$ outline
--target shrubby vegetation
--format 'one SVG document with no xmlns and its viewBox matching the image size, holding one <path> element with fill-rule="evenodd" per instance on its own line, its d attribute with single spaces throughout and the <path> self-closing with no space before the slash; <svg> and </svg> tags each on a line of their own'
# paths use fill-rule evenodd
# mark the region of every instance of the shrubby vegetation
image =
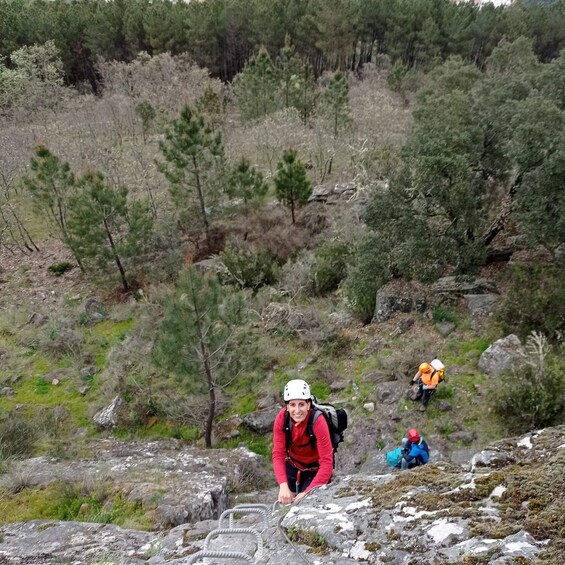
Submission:
<svg viewBox="0 0 565 565">
<path fill-rule="evenodd" d="M 500 383 L 496 388 L 494 403 L 495 409 L 509 432 L 516 434 L 561 423 L 565 414 L 565 364 L 561 352 L 551 349 L 543 335 L 534 333 L 529 339 L 527 345 L 527 356 L 524 363 L 518 363 L 501 377 Z"/>
<path fill-rule="evenodd" d="M 104 282 L 114 301 L 114 281 L 118 279 L 122 297 L 135 297 L 148 321 L 132 335 L 114 325 L 96 327 L 84 311 L 72 318 L 54 316 L 39 329 L 23 322 L 0 332 L 17 351 L 26 385 L 44 399 L 55 396 L 43 373 L 71 366 L 116 364 L 102 387 L 94 377 L 96 409 L 117 392 L 126 400 L 124 421 L 142 433 L 150 420 L 153 433 L 193 439 L 203 430 L 206 445 L 211 446 L 214 422 L 230 410 L 230 394 L 249 394 L 251 407 L 268 368 L 281 378 L 280 364 L 296 365 L 305 350 L 314 350 L 329 362 L 328 375 L 370 373 L 370 348 L 349 366 L 337 359 L 355 340 L 345 331 L 327 328 L 313 312 L 326 299 L 338 318 L 351 312 L 365 324 L 373 318 L 377 290 L 390 280 L 431 282 L 444 275 L 478 273 L 491 259 L 492 243 L 518 232 L 530 250 L 543 245 L 549 265 L 517 265 L 508 276 L 510 289 L 500 315 L 503 330 L 525 336 L 535 329 L 557 344 L 563 333 L 563 270 L 557 260 L 565 239 L 563 182 L 565 114 L 563 3 L 516 3 L 507 9 L 431 0 L 407 3 L 401 0 L 166 2 L 0 2 L 0 121 L 0 230 L 2 251 L 24 257 L 36 252 L 43 237 L 55 235 L 71 257 L 48 268 L 59 280 L 80 274 L 93 285 Z M 265 337 L 261 308 L 279 302 L 283 311 L 296 313 L 296 327 L 282 321 Z M 354 186 L 354 196 L 335 205 L 346 217 L 339 220 L 331 205 L 309 203 L 342 182 Z M 540 373 L 527 372 L 540 383 L 539 394 L 558 389 L 555 370 L 563 356 L 555 349 Z M 217 256 L 227 268 L 216 277 L 203 274 L 199 261 Z M 262 359 L 249 369 L 248 345 L 261 333 Z M 516 404 L 531 412 L 530 395 L 500 403 L 502 415 Z M 561 419 L 561 411 L 544 400 L 543 412 L 552 422 Z M 434 309 L 434 322 L 456 319 L 451 309 Z M 541 422 L 546 416 L 534 413 L 529 422 Z M 241 326 L 251 312 L 254 325 Z M 22 269 L 21 285 L 29 284 Z"/>
</svg>

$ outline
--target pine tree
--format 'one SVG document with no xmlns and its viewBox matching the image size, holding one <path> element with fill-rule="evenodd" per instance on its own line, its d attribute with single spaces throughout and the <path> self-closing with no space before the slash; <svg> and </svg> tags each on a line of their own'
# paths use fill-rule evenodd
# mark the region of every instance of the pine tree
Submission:
<svg viewBox="0 0 565 565">
<path fill-rule="evenodd" d="M 205 118 L 213 131 L 217 130 L 221 124 L 223 119 L 223 112 L 222 101 L 218 93 L 211 83 L 208 83 L 203 93 L 196 102 L 196 108 L 201 115 Z"/>
<path fill-rule="evenodd" d="M 208 410 L 205 428 L 205 443 L 208 448 L 212 446 L 213 425 L 216 413 L 217 391 L 236 379 L 241 371 L 241 364 L 245 356 L 243 344 L 238 342 L 237 327 L 244 322 L 244 304 L 240 295 L 225 296 L 216 278 L 200 274 L 193 266 L 181 273 L 175 293 L 166 302 L 165 315 L 157 336 L 154 354 L 154 358 L 159 365 L 171 371 L 183 380 L 189 393 L 208 394 Z"/>
<path fill-rule="evenodd" d="M 280 96 L 282 100 L 282 107 L 287 108 L 293 107 L 298 110 L 304 123 L 306 123 L 313 109 L 315 101 L 315 83 L 313 70 L 309 62 L 298 57 L 288 35 L 285 37 L 285 44 L 281 51 L 276 63 L 280 84 Z"/>
<path fill-rule="evenodd" d="M 100 268 L 105 269 L 109 262 L 113 262 L 118 270 L 124 291 L 130 291 L 130 284 L 126 274 L 124 259 L 137 255 L 148 242 L 152 229 L 152 218 L 148 206 L 141 202 L 127 203 L 128 191 L 126 187 L 112 188 L 105 180 L 100 172 L 87 172 L 78 182 L 77 191 L 69 201 L 69 214 L 68 227 L 81 257 L 94 259 Z"/>
<path fill-rule="evenodd" d="M 325 119 L 329 122 L 334 137 L 337 137 L 340 132 L 349 127 L 352 123 L 349 104 L 349 88 L 346 77 L 339 71 L 334 76 L 321 97 L 320 112 Z"/>
<path fill-rule="evenodd" d="M 220 134 L 214 135 L 201 116 L 185 105 L 178 120 L 174 120 L 165 134 L 165 140 L 160 142 L 160 149 L 166 161 L 156 163 L 169 182 L 171 196 L 179 212 L 181 224 L 186 228 L 197 216 L 208 240 L 210 227 L 209 207 L 216 203 L 219 197 L 223 182 L 224 152 Z"/>
<path fill-rule="evenodd" d="M 234 168 L 228 180 L 228 193 L 231 198 L 239 198 L 243 200 L 243 205 L 245 213 L 247 214 L 250 201 L 255 201 L 260 202 L 265 196 L 268 190 L 268 186 L 266 183 L 262 174 L 250 165 L 249 161 L 243 157 Z"/>
<path fill-rule="evenodd" d="M 306 170 L 302 162 L 297 159 L 297 154 L 294 149 L 284 150 L 282 161 L 277 164 L 277 171 L 275 177 L 276 194 L 278 199 L 290 208 L 293 225 L 295 222 L 295 209 L 300 206 L 305 205 L 312 193 L 312 186 L 306 175 Z"/>
<path fill-rule="evenodd" d="M 24 185 L 31 194 L 34 211 L 39 216 L 46 219 L 57 231 L 61 240 L 70 250 L 81 269 L 84 270 L 80 255 L 78 251 L 77 245 L 69 231 L 68 226 L 69 199 L 76 185 L 76 179 L 67 162 L 62 163 L 58 157 L 52 154 L 46 146 L 39 145 L 35 147 L 35 155 L 30 162 L 30 172 L 23 179 Z"/>
<path fill-rule="evenodd" d="M 234 88 L 242 119 L 247 121 L 261 118 L 277 110 L 279 106 L 277 99 L 278 83 L 277 72 L 266 49 L 262 47 L 258 54 L 250 60 L 241 73 L 238 74 L 234 80 Z"/>
</svg>

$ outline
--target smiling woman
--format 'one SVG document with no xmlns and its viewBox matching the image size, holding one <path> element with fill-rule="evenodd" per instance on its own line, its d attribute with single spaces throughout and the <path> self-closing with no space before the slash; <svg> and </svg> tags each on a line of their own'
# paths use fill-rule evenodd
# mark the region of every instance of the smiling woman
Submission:
<svg viewBox="0 0 565 565">
<path fill-rule="evenodd" d="M 324 417 L 320 418 L 320 411 L 312 409 L 311 391 L 308 383 L 300 379 L 295 379 L 288 382 L 284 389 L 285 408 L 281 409 L 275 420 L 273 440 L 273 466 L 279 489 L 278 501 L 283 504 L 289 504 L 300 499 L 313 488 L 328 483 L 331 479 L 333 468 L 333 450 L 328 425 Z"/>
</svg>

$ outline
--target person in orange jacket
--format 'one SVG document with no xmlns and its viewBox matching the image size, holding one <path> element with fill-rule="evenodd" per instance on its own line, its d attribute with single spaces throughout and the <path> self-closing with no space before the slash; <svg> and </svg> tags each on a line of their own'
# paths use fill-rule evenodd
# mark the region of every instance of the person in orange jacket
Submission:
<svg viewBox="0 0 565 565">
<path fill-rule="evenodd" d="M 421 411 L 425 411 L 432 395 L 436 392 L 438 384 L 439 384 L 441 375 L 430 363 L 423 362 L 419 366 L 418 371 L 412 380 L 413 383 L 418 382 L 418 392 L 414 399 L 415 401 L 422 399 L 422 405 L 420 408 Z"/>
<path fill-rule="evenodd" d="M 288 382 L 284 389 L 285 406 L 277 415 L 274 423 L 272 459 L 275 476 L 279 486 L 278 502 L 285 504 L 299 501 L 307 493 L 315 487 L 327 484 L 331 479 L 333 471 L 333 448 L 327 423 L 324 417 L 319 417 L 320 411 L 313 413 L 310 388 L 306 382 L 300 379 L 295 379 Z"/>
</svg>

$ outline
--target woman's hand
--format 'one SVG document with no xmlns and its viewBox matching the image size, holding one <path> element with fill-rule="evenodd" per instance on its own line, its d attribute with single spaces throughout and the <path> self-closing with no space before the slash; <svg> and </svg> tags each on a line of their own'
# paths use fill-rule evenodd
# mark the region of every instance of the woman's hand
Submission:
<svg viewBox="0 0 565 565">
<path fill-rule="evenodd" d="M 295 496 L 290 490 L 287 483 L 281 483 L 279 489 L 278 502 L 282 504 L 291 504 L 295 498 Z"/>
<path fill-rule="evenodd" d="M 302 492 L 295 496 L 294 501 L 294 502 L 298 502 L 299 501 L 306 496 L 307 493 L 306 492 Z"/>
</svg>

